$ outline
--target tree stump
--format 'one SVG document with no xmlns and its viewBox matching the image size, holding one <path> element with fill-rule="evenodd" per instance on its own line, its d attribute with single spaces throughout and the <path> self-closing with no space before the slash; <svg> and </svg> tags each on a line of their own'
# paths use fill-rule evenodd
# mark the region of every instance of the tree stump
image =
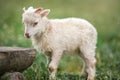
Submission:
<svg viewBox="0 0 120 80">
<path fill-rule="evenodd" d="M 7 73 L 9 77 L 8 78 L 7 80 L 25 80 L 25 79 L 24 75 L 19 72 L 14 72 L 12 73 Z"/>
<path fill-rule="evenodd" d="M 27 48 L 12 47 L 0 47 L 0 75 L 1 77 L 4 73 L 9 72 L 20 72 L 26 69 L 30 66 L 31 66 L 31 65 L 33 62 L 35 57 L 35 53 L 36 53 L 35 49 Z"/>
</svg>

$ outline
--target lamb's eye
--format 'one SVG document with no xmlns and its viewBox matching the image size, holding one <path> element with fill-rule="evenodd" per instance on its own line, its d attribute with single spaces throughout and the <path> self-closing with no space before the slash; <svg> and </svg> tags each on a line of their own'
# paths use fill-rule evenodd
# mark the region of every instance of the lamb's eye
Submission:
<svg viewBox="0 0 120 80">
<path fill-rule="evenodd" d="M 33 25 L 34 28 L 38 23 L 39 22 L 34 22 Z"/>
</svg>

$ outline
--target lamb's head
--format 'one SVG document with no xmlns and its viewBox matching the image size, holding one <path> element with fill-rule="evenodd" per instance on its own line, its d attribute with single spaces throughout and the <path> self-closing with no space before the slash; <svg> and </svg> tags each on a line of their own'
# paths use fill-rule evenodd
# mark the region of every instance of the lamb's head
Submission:
<svg viewBox="0 0 120 80">
<path fill-rule="evenodd" d="M 29 7 L 26 11 L 24 7 L 23 10 L 24 11 L 22 15 L 22 21 L 25 26 L 25 35 L 28 39 L 29 38 L 32 36 L 36 35 L 37 33 L 41 33 L 45 28 L 45 24 L 48 22 L 45 21 L 48 14 L 49 14 L 50 10 L 48 9 L 42 10 L 44 9 L 40 8 L 34 9 L 33 7 Z"/>
</svg>

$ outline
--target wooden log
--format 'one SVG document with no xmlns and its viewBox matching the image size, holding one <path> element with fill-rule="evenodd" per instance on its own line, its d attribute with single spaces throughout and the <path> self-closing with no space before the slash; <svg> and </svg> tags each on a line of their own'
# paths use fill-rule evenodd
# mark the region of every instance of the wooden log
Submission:
<svg viewBox="0 0 120 80">
<path fill-rule="evenodd" d="M 7 80 L 25 80 L 25 79 L 24 75 L 19 72 L 15 72 L 11 73 L 7 73 L 8 77 Z"/>
<path fill-rule="evenodd" d="M 12 47 L 0 47 L 0 76 L 4 74 L 6 72 L 14 72 L 19 71 L 20 72 L 26 69 L 30 66 L 31 66 L 31 65 L 33 62 L 35 57 L 35 53 L 36 53 L 35 49 L 27 48 Z"/>
</svg>

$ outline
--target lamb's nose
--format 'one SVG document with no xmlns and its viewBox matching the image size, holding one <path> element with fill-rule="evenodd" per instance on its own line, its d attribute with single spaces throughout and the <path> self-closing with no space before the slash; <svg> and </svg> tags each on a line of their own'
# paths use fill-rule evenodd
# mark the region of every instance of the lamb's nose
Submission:
<svg viewBox="0 0 120 80">
<path fill-rule="evenodd" d="M 31 38 L 30 37 L 29 33 L 25 33 L 25 35 L 27 38 Z"/>
</svg>

